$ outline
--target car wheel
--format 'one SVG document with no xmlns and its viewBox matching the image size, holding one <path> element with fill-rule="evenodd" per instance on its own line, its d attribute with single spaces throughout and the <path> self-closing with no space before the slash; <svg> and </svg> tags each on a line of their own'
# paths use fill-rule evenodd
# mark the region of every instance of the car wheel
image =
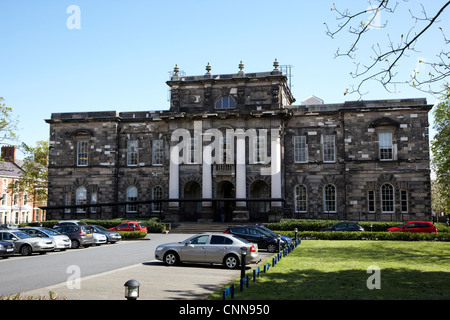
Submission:
<svg viewBox="0 0 450 320">
<path fill-rule="evenodd" d="M 239 259 L 234 255 L 229 255 L 224 258 L 224 264 L 226 268 L 230 269 L 234 269 L 238 267 L 239 265 Z"/>
<path fill-rule="evenodd" d="M 26 256 L 31 255 L 32 251 L 32 249 L 29 245 L 25 245 L 20 248 L 20 253 L 24 256 Z"/>
<path fill-rule="evenodd" d="M 164 256 L 164 260 L 163 258 L 165 264 L 169 266 L 171 266 L 175 265 L 179 263 L 179 258 L 178 254 L 172 251 L 169 251 L 171 252 L 167 252 Z"/>
<path fill-rule="evenodd" d="M 271 253 L 275 253 L 277 250 L 277 246 L 274 244 L 269 244 L 267 248 L 267 250 Z"/>
<path fill-rule="evenodd" d="M 80 247 L 80 243 L 76 240 L 71 240 L 71 248 L 74 249 L 78 249 Z"/>
</svg>

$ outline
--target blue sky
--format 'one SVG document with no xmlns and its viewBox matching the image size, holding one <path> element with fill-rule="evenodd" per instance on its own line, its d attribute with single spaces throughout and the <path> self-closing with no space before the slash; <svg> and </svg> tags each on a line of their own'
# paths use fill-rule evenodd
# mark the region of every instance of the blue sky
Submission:
<svg viewBox="0 0 450 320">
<path fill-rule="evenodd" d="M 346 48 L 352 40 L 346 31 L 333 40 L 326 35 L 325 21 L 331 27 L 336 27 L 335 13 L 330 10 L 334 2 L 341 8 L 365 9 L 369 5 L 365 2 L 346 1 L 254 0 L 178 0 L 164 1 L 142 0 L 0 0 L 0 94 L 19 120 L 19 140 L 31 145 L 40 140 L 49 140 L 49 126 L 44 120 L 50 118 L 52 113 L 63 112 L 116 110 L 121 111 L 168 110 L 166 81 L 175 64 L 188 75 L 200 75 L 205 73 L 205 66 L 209 62 L 212 68 L 211 74 L 238 73 L 238 64 L 242 59 L 246 72 L 271 71 L 275 57 L 283 65 L 293 65 L 292 91 L 298 103 L 313 94 L 330 104 L 359 99 L 356 95 L 344 96 L 345 89 L 354 81 L 349 74 L 354 68 L 354 61 L 344 58 L 334 58 L 336 48 Z M 412 54 L 398 69 L 400 74 L 409 75 L 415 67 L 418 59 L 431 59 L 437 52 L 428 50 L 441 40 L 436 26 L 417 46 L 418 52 Z M 399 93 L 390 93 L 373 81 L 365 88 L 368 93 L 363 99 L 427 98 L 430 104 L 435 103 L 436 98 L 406 86 L 399 88 Z M 386 17 L 393 32 L 400 32 L 412 20 L 407 8 L 417 9 L 418 0 L 399 3 L 398 16 Z M 67 22 L 73 15 L 66 11 L 71 4 L 80 8 L 80 29 L 68 29 Z M 367 57 L 370 53 L 368 44 L 363 42 L 358 53 L 360 57 Z M 385 40 L 386 30 L 372 30 L 369 41 L 378 36 Z M 433 11 L 441 5 L 442 1 L 433 1 L 429 9 Z M 450 18 L 448 12 L 442 19 L 441 25 L 449 24 Z"/>
</svg>

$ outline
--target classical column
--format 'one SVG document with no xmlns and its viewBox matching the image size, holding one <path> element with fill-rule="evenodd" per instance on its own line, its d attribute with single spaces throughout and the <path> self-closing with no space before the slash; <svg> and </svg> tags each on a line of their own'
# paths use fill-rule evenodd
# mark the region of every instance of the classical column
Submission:
<svg viewBox="0 0 450 320">
<path fill-rule="evenodd" d="M 170 153 L 170 157 L 169 162 L 170 160 L 169 175 L 169 199 L 178 199 L 179 197 L 179 148 L 177 144 L 171 148 Z M 169 208 L 179 208 L 179 202 L 169 202 Z"/>
<path fill-rule="evenodd" d="M 271 132 L 271 198 L 282 198 L 281 187 L 281 142 L 280 133 L 279 129 L 272 129 Z M 278 201 L 270 203 L 273 208 L 281 208 L 282 206 L 281 202 Z"/>
<path fill-rule="evenodd" d="M 240 198 L 242 199 L 246 198 L 246 159 L 245 144 L 246 134 L 242 129 L 238 129 L 235 133 L 236 139 L 236 198 Z M 236 207 L 233 213 L 233 221 L 240 222 L 249 221 L 249 214 L 246 205 L 246 201 L 236 201 Z"/>
<path fill-rule="evenodd" d="M 235 134 L 237 139 L 236 142 L 236 198 L 246 198 L 246 161 L 245 140 L 246 136 L 244 131 L 242 129 L 238 129 Z M 246 202 L 239 201 L 236 204 L 237 207 L 246 207 Z"/>
<path fill-rule="evenodd" d="M 211 151 L 212 153 L 211 146 L 209 145 L 204 148 L 203 152 L 202 175 L 202 196 L 205 200 L 206 199 L 212 198 L 212 173 L 211 169 L 212 165 L 211 163 L 212 159 Z M 203 207 L 211 207 L 211 202 L 209 201 L 204 201 L 202 204 Z"/>
</svg>

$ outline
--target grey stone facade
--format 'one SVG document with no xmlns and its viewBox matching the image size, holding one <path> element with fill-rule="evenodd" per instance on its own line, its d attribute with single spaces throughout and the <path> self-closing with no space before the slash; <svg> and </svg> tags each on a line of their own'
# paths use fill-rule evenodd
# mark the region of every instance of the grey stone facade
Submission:
<svg viewBox="0 0 450 320">
<path fill-rule="evenodd" d="M 49 206 L 169 199 L 175 201 L 78 209 L 70 208 L 47 211 L 47 219 L 135 217 L 157 216 L 169 221 L 248 221 L 275 221 L 283 217 L 348 219 L 353 220 L 403 220 L 416 218 L 425 219 L 431 215 L 430 173 L 428 136 L 428 113 L 431 108 L 424 99 L 355 101 L 338 104 L 296 105 L 287 83 L 287 78 L 276 68 L 271 72 L 244 74 L 242 64 L 237 74 L 212 75 L 209 68 L 204 76 L 180 77 L 176 69 L 171 80 L 167 82 L 171 90 L 170 110 L 138 112 L 92 112 L 54 113 L 47 121 L 50 125 Z M 205 201 L 212 199 L 229 199 L 229 201 Z M 182 201 L 187 199 L 200 199 L 204 201 Z M 267 199 L 260 203 L 250 199 Z"/>
</svg>

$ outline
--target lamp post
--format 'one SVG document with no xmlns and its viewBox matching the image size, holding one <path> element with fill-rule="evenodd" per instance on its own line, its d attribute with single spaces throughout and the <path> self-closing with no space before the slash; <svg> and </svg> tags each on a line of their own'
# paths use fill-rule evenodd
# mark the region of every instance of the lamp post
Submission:
<svg viewBox="0 0 450 320">
<path fill-rule="evenodd" d="M 139 296 L 139 289 L 140 283 L 136 280 L 129 280 L 124 284 L 125 288 L 125 298 L 127 298 L 127 300 L 136 300 Z"/>
<path fill-rule="evenodd" d="M 297 243 L 298 231 L 298 229 L 296 228 L 294 229 L 295 235 L 295 243 Z"/>
<path fill-rule="evenodd" d="M 247 248 L 243 247 L 242 246 L 240 250 L 241 254 L 241 280 L 245 275 L 246 257 L 247 253 Z"/>
</svg>

